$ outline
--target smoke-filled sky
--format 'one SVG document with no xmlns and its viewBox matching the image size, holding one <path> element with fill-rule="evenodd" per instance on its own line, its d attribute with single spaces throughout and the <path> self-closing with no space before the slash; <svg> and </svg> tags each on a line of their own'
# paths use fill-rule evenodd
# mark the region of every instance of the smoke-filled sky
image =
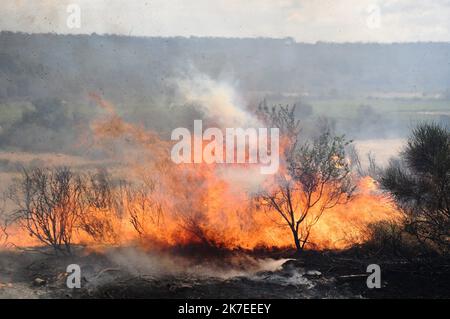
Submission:
<svg viewBox="0 0 450 319">
<path fill-rule="evenodd" d="M 274 37 L 278 38 L 291 37 L 298 41 L 305 42 L 327 41 L 336 42 L 404 42 L 427 41 L 450 41 L 450 0 L 263 0 L 93 0 L 1 0 L 0 9 L 1 13 L 0 30 L 32 32 L 85 33 L 110 33 L 145 36 L 192 36 L 255 37 Z M 79 29 L 67 21 L 71 13 L 76 12 L 69 4 L 76 4 L 80 9 Z"/>
</svg>

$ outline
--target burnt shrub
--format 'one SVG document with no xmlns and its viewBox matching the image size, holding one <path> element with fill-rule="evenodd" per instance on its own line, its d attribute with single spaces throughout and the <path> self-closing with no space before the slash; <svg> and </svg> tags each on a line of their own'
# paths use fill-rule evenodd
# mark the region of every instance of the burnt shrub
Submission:
<svg viewBox="0 0 450 319">
<path fill-rule="evenodd" d="M 82 192 L 82 181 L 68 168 L 47 169 L 35 168 L 29 169 L 31 170 L 24 169 L 21 177 L 11 189 L 10 196 L 17 206 L 17 210 L 14 215 L 19 224 L 33 237 L 37 239 L 42 243 L 53 248 L 56 254 L 71 254 L 72 240 L 79 216 L 82 214 L 84 207 L 81 200 Z"/>
</svg>

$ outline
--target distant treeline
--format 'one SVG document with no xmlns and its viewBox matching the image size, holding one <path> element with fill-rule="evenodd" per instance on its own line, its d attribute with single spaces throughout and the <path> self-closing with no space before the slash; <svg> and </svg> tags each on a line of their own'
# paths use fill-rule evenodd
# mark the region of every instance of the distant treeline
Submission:
<svg viewBox="0 0 450 319">
<path fill-rule="evenodd" d="M 93 89 L 119 98 L 128 95 L 147 97 L 159 94 L 166 88 L 165 81 L 175 77 L 181 73 L 188 74 L 192 69 L 215 78 L 231 79 L 239 89 L 250 91 L 288 92 L 305 92 L 318 95 L 328 95 L 379 92 L 415 92 L 446 93 L 450 86 L 450 43 L 367 44 L 363 43 L 343 44 L 321 43 L 313 44 L 297 43 L 291 39 L 267 39 L 189 38 L 133 37 L 110 35 L 76 35 L 32 34 L 0 32 L 0 99 L 28 97 L 35 99 L 49 96 L 72 97 Z"/>
</svg>

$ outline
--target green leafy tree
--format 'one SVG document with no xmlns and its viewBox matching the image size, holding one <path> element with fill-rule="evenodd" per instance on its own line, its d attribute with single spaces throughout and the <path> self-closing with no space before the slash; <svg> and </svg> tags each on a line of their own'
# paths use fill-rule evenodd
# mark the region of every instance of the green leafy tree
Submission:
<svg viewBox="0 0 450 319">
<path fill-rule="evenodd" d="M 260 197 L 262 204 L 266 207 L 280 215 L 284 225 L 290 229 L 297 251 L 301 252 L 309 242 L 311 231 L 326 211 L 338 205 L 348 202 L 351 198 L 355 188 L 352 182 L 350 165 L 346 159 L 345 150 L 349 143 L 343 136 L 333 136 L 328 129 L 312 141 L 300 144 L 298 136 L 300 131 L 298 123 L 294 119 L 294 110 L 287 107 L 282 107 L 277 111 L 273 109 L 270 113 L 274 124 L 280 127 L 280 131 L 285 138 L 284 143 L 289 143 L 285 147 L 284 158 L 286 170 L 282 169 L 276 177 L 275 187 L 263 192 Z"/>
</svg>

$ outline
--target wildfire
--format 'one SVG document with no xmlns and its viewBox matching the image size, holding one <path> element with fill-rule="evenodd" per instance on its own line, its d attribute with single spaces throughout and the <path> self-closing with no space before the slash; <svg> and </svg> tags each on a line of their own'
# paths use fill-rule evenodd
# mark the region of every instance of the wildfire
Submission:
<svg viewBox="0 0 450 319">
<path fill-rule="evenodd" d="M 126 188 L 117 188 L 114 193 L 117 204 L 106 208 L 89 207 L 90 222 L 106 224 L 102 236 L 95 238 L 83 228 L 76 228 L 73 242 L 95 248 L 99 243 L 107 245 L 119 245 L 138 244 L 149 249 L 195 243 L 201 243 L 229 248 L 253 249 L 259 247 L 293 247 L 292 236 L 288 228 L 282 224 L 281 216 L 262 208 L 254 197 L 248 180 L 256 178 L 253 170 L 242 165 L 234 169 L 245 171 L 247 183 L 237 182 L 222 164 L 175 164 L 170 161 L 169 148 L 171 144 L 160 139 L 158 135 L 124 121 L 115 112 L 113 106 L 96 96 L 93 96 L 108 113 L 107 118 L 93 122 L 91 126 L 96 146 L 110 145 L 119 143 L 120 149 L 116 148 L 113 155 L 121 161 L 122 167 L 114 172 L 117 178 L 125 178 L 140 186 L 137 191 L 131 192 Z M 395 207 L 378 189 L 374 180 L 368 176 L 359 180 L 355 198 L 346 204 L 334 207 L 326 212 L 313 228 L 307 247 L 313 247 L 319 249 L 341 249 L 364 241 L 368 224 L 388 219 L 398 219 L 400 214 Z M 16 225 L 9 228 L 9 242 L 19 246 L 32 246 L 40 244 Z M 260 187 L 269 181 L 256 182 Z"/>
</svg>

